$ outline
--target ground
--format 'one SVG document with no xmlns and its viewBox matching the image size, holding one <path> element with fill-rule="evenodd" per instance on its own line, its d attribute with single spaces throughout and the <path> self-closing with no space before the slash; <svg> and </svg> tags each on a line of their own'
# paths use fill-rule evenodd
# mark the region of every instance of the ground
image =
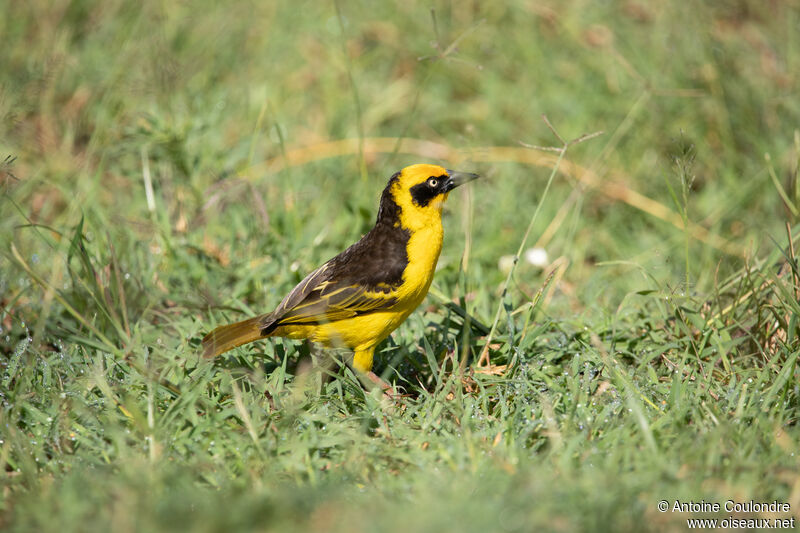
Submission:
<svg viewBox="0 0 800 533">
<path fill-rule="evenodd" d="M 800 7 L 797 2 L 433 2 L 193 3 L 32 1 L 2 3 L 0 62 L 0 402 L 0 527 L 11 531 L 162 530 L 466 531 L 687 530 L 689 517 L 791 519 L 800 512 L 797 246 L 800 203 Z M 445 218 L 445 243 L 430 296 L 377 352 L 376 371 L 403 393 L 394 403 L 364 389 L 350 371 L 332 365 L 333 379 L 324 379 L 307 362 L 344 356 L 277 339 L 239 348 L 211 362 L 198 357 L 199 339 L 215 325 L 270 310 L 305 274 L 353 242 L 374 222 L 379 192 L 394 171 L 420 161 L 483 175 L 450 195 Z M 788 504 L 789 511 L 725 511 L 726 501 Z M 672 511 L 676 502 L 696 503 L 695 512 Z M 703 502 L 724 507 L 708 514 Z"/>
</svg>

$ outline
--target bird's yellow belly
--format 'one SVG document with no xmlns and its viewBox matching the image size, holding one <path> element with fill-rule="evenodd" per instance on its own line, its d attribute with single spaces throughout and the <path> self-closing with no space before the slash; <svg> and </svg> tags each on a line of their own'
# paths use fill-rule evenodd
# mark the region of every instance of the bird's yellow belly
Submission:
<svg viewBox="0 0 800 533">
<path fill-rule="evenodd" d="M 406 319 L 413 310 L 410 306 L 407 310 L 395 310 L 384 312 L 375 312 L 363 315 L 316 325 L 288 326 L 278 328 L 275 332 L 278 336 L 283 336 L 298 339 L 308 339 L 322 344 L 329 347 L 344 347 L 354 350 L 366 349 L 375 345 L 384 339 Z"/>
</svg>

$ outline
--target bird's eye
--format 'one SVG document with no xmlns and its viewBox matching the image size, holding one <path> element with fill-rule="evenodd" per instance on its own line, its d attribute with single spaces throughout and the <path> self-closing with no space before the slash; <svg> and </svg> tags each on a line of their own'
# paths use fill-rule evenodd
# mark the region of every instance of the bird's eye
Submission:
<svg viewBox="0 0 800 533">
<path fill-rule="evenodd" d="M 435 188 L 438 184 L 438 180 L 439 179 L 432 177 L 427 180 L 428 187 Z"/>
</svg>

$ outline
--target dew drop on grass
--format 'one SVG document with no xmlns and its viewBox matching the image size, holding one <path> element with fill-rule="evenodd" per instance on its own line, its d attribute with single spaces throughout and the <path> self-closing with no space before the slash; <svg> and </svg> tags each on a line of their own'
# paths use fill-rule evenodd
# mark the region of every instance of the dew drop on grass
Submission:
<svg viewBox="0 0 800 533">
<path fill-rule="evenodd" d="M 17 345 L 13 354 L 12 358 L 18 358 L 26 351 L 32 340 L 31 337 L 27 336 Z"/>
</svg>

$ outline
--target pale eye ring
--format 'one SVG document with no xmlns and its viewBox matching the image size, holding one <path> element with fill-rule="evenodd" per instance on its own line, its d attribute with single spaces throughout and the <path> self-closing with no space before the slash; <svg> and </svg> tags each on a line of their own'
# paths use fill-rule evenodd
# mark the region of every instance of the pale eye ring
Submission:
<svg viewBox="0 0 800 533">
<path fill-rule="evenodd" d="M 427 181 L 428 186 L 434 188 L 438 185 L 438 179 L 433 177 L 430 177 Z"/>
</svg>

